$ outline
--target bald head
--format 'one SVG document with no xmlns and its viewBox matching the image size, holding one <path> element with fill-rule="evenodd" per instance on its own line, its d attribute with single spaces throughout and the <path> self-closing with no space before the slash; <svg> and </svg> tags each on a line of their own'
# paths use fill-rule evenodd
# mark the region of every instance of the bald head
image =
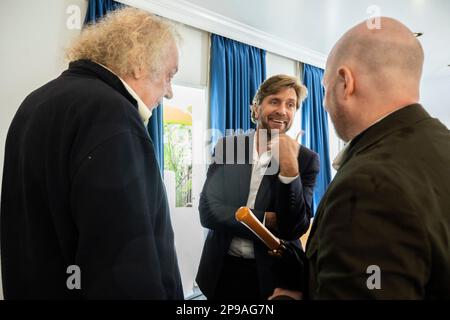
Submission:
<svg viewBox="0 0 450 320">
<path fill-rule="evenodd" d="M 385 90 L 389 87 L 395 86 L 399 81 L 403 82 L 406 80 L 410 86 L 419 87 L 424 57 L 422 46 L 411 30 L 397 20 L 390 18 L 380 17 L 380 28 L 369 28 L 366 22 L 362 22 L 348 31 L 344 35 L 337 43 L 330 54 L 331 67 L 337 68 L 342 64 L 347 64 L 353 68 L 356 72 L 363 72 L 368 74 L 376 86 Z"/>
<path fill-rule="evenodd" d="M 324 85 L 326 90 L 325 105 L 332 119 L 338 134 L 346 142 L 384 116 L 402 107 L 418 102 L 420 83 L 424 58 L 423 48 L 411 30 L 397 20 L 391 18 L 381 17 L 379 21 L 379 28 L 372 28 L 365 22 L 360 23 L 345 33 L 332 49 L 328 58 L 324 79 Z"/>
</svg>

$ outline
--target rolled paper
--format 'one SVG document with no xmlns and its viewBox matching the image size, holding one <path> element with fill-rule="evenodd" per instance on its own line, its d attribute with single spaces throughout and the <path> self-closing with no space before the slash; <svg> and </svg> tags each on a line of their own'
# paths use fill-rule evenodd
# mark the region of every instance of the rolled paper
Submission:
<svg viewBox="0 0 450 320">
<path fill-rule="evenodd" d="M 264 242 L 269 249 L 275 252 L 281 249 L 281 241 L 270 232 L 256 217 L 251 210 L 247 207 L 241 207 L 236 211 L 235 216 L 236 220 L 244 224 L 248 228 L 259 238 Z"/>
</svg>

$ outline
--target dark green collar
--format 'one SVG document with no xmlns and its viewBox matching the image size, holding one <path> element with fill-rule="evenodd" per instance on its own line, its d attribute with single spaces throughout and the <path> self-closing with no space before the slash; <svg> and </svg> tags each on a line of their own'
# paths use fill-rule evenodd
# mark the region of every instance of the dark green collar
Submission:
<svg viewBox="0 0 450 320">
<path fill-rule="evenodd" d="M 369 147 L 383 138 L 397 131 L 402 131 L 406 136 L 414 131 L 414 125 L 419 122 L 430 117 L 426 110 L 419 104 L 413 104 L 400 109 L 387 116 L 387 117 L 376 123 L 361 133 L 352 140 L 344 156 L 341 167 L 355 155 Z"/>
</svg>

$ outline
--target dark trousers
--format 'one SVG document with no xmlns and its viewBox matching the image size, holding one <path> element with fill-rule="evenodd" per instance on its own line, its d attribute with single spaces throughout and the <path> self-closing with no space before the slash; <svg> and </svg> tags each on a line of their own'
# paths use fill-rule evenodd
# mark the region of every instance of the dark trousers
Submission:
<svg viewBox="0 0 450 320">
<path fill-rule="evenodd" d="M 213 296 L 207 298 L 210 300 L 258 300 L 264 299 L 261 295 L 259 287 L 259 282 L 255 259 L 247 259 L 226 255 L 222 269 L 222 272 Z"/>
</svg>

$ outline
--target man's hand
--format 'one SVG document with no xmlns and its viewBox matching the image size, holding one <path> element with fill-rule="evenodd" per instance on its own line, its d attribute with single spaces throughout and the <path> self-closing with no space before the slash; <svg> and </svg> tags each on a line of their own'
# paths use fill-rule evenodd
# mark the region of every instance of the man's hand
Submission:
<svg viewBox="0 0 450 320">
<path fill-rule="evenodd" d="M 303 250 L 292 243 L 283 241 L 284 248 L 281 256 L 273 256 L 273 261 L 272 270 L 275 288 L 287 289 L 293 291 L 297 291 L 304 292 L 307 284 L 308 266 L 308 262 L 305 254 Z"/>
<path fill-rule="evenodd" d="M 277 217 L 276 213 L 274 212 L 265 212 L 265 217 L 264 222 L 266 227 L 270 230 L 276 232 L 278 232 Z"/>
<path fill-rule="evenodd" d="M 279 134 L 274 140 L 272 144 L 272 148 L 278 148 L 279 152 L 279 156 L 280 174 L 285 177 L 294 177 L 299 175 L 298 158 L 297 160 L 300 147 L 297 141 L 285 134 Z"/>
</svg>

